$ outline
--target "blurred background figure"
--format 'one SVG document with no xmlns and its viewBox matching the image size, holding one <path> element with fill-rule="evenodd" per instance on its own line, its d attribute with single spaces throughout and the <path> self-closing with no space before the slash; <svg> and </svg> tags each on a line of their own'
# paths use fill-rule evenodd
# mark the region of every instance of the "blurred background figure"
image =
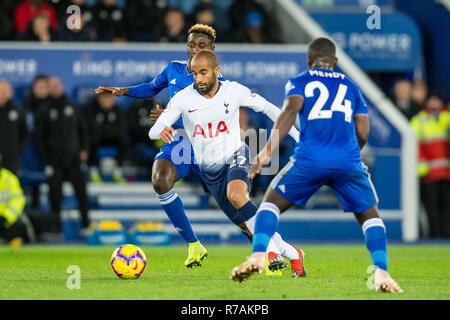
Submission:
<svg viewBox="0 0 450 320">
<path fill-rule="evenodd" d="M 418 173 L 421 179 L 420 189 L 421 193 L 421 198 L 428 216 L 429 236 L 433 238 L 444 237 L 450 237 L 450 155 L 449 150 L 450 114 L 440 97 L 436 95 L 431 95 L 426 101 L 424 110 L 423 110 L 411 119 L 411 124 L 416 133 L 419 144 L 419 164 Z"/>
<path fill-rule="evenodd" d="M 275 22 L 271 18 L 263 6 L 254 0 L 235 0 L 229 10 L 229 17 L 231 21 L 231 36 L 229 40 L 231 42 L 247 42 L 256 44 L 257 43 L 280 43 L 280 33 L 279 28 Z"/>
<path fill-rule="evenodd" d="M 125 157 L 127 149 L 127 136 L 126 121 L 119 106 L 115 103 L 115 96 L 109 93 L 103 93 L 98 95 L 93 99 L 91 104 L 87 109 L 87 120 L 90 139 L 90 152 L 89 161 L 91 182 L 102 182 L 102 174 L 107 175 L 112 174 L 113 181 L 118 182 L 125 182 L 122 171 L 123 161 Z M 100 168 L 101 158 L 113 158 L 115 163 L 108 170 L 113 172 L 105 172 L 106 168 Z M 105 147 L 113 148 L 112 152 L 108 152 L 104 155 L 99 154 L 102 151 L 109 151 Z"/>
<path fill-rule="evenodd" d="M 54 32 L 50 27 L 50 21 L 47 15 L 42 13 L 33 17 L 33 18 L 29 23 L 26 29 L 22 32 L 17 35 L 16 39 L 20 41 L 32 41 L 45 42 L 43 43 L 49 42 L 55 39 Z"/>
<path fill-rule="evenodd" d="M 15 9 L 14 14 L 15 25 L 16 33 L 20 33 L 24 31 L 29 25 L 35 16 L 43 14 L 48 18 L 49 25 L 52 29 L 56 29 L 58 26 L 58 22 L 57 13 L 54 7 L 43 0 L 25 0 L 18 5 Z"/>
<path fill-rule="evenodd" d="M 414 80 L 412 85 L 411 96 L 412 101 L 416 104 L 421 108 L 423 108 L 425 104 L 425 102 L 428 96 L 428 87 L 425 81 L 421 80 Z"/>
<path fill-rule="evenodd" d="M 165 8 L 165 2 L 156 0 L 127 0 L 126 5 L 126 12 L 125 10 L 128 38 L 129 41 L 157 41 L 156 37 L 157 37 L 156 30 L 161 27 L 162 21 L 163 11 Z"/>
<path fill-rule="evenodd" d="M 124 12 L 121 8 L 118 7 L 115 0 L 99 0 L 92 8 L 92 13 L 93 17 L 91 25 L 97 32 L 97 41 L 102 41 L 123 42 L 127 41 L 126 36 L 126 28 Z"/>
<path fill-rule="evenodd" d="M 90 41 L 96 39 L 97 35 L 95 30 L 91 28 L 89 24 L 92 20 L 92 13 L 89 7 L 87 7 L 84 0 L 67 0 L 58 2 L 58 15 L 61 22 L 58 29 L 56 31 L 54 37 L 55 41 Z M 67 13 L 67 8 L 72 5 L 76 5 L 80 10 L 81 16 L 80 14 L 79 20 L 80 24 L 79 28 L 68 28 L 66 21 L 71 17 L 72 13 Z"/>
<path fill-rule="evenodd" d="M 0 2 L 0 40 L 13 40 L 15 33 L 14 16 L 15 0 L 4 0 Z"/>
<path fill-rule="evenodd" d="M 150 117 L 150 111 L 156 107 L 156 103 L 163 107 L 163 104 L 158 102 L 154 99 L 137 99 L 132 102 L 128 108 L 126 113 L 128 130 L 130 141 L 130 160 L 144 172 L 144 180 L 148 178 L 151 173 L 151 170 L 154 158 L 159 149 L 163 145 L 158 145 L 157 141 L 152 140 L 148 138 L 148 133 L 151 127 L 154 123 Z"/>
<path fill-rule="evenodd" d="M 179 42 L 183 43 L 187 41 L 187 28 L 184 15 L 180 9 L 174 8 L 169 8 L 165 13 L 163 19 L 163 24 L 161 28 L 157 37 L 159 42 Z"/>
<path fill-rule="evenodd" d="M 22 155 L 22 160 L 23 168 L 21 178 L 23 188 L 29 200 L 28 203 L 29 208 L 36 210 L 40 210 L 40 185 L 46 182 L 44 171 L 44 163 L 37 149 L 35 131 L 35 117 L 38 111 L 48 103 L 49 99 L 49 88 L 48 77 L 42 74 L 39 74 L 34 77 L 31 89 L 26 97 L 23 105 L 26 115 L 26 119 L 29 132 L 30 138 Z"/>
<path fill-rule="evenodd" d="M 412 100 L 412 88 L 411 84 L 408 80 L 404 79 L 400 79 L 395 82 L 393 89 L 393 95 L 392 100 L 393 102 L 408 120 L 409 120 L 421 110 L 421 107 L 416 102 Z"/>
<path fill-rule="evenodd" d="M 71 182 L 78 202 L 78 206 L 81 216 L 82 228 L 86 228 L 89 224 L 88 213 L 88 201 L 86 189 L 86 163 L 88 159 L 88 135 L 85 121 L 82 115 L 76 106 L 70 102 L 63 90 L 63 85 L 58 77 L 53 76 L 49 78 L 49 87 L 50 97 L 49 102 L 39 109 L 35 119 L 35 125 L 36 143 L 40 154 L 45 164 L 45 171 L 49 188 L 50 207 L 53 214 L 60 216 L 62 195 L 62 187 L 63 181 L 67 180 Z"/>
<path fill-rule="evenodd" d="M 7 169 L 18 176 L 21 165 L 21 155 L 25 148 L 28 138 L 28 130 L 25 115 L 22 109 L 18 107 L 12 102 L 13 92 L 10 83 L 5 80 L 0 80 L 0 152 L 3 156 L 3 167 Z"/>
</svg>

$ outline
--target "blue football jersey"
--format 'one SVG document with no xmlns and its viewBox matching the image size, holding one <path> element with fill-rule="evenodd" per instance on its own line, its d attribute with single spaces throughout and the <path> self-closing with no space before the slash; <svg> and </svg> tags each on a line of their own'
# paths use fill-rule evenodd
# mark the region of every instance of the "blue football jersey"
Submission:
<svg viewBox="0 0 450 320">
<path fill-rule="evenodd" d="M 163 88 L 168 88 L 170 99 L 178 92 L 190 85 L 195 81 L 192 72 L 188 72 L 187 65 L 188 61 L 175 61 L 170 62 L 151 82 L 138 85 L 137 86 L 129 87 L 130 90 L 128 94 L 129 96 L 137 98 L 149 98 L 154 96 L 160 92 Z M 173 128 L 184 128 L 181 116 L 177 121 Z M 224 79 L 219 73 L 219 80 L 224 80 Z"/>
<path fill-rule="evenodd" d="M 314 167 L 335 168 L 347 168 L 351 169 L 360 167 L 362 162 L 353 119 L 354 114 L 368 114 L 368 110 L 361 92 L 358 86 L 344 74 L 329 70 L 315 68 L 306 71 L 290 79 L 286 85 L 285 98 L 294 95 L 301 95 L 304 99 L 304 105 L 299 113 L 300 123 L 300 140 L 297 144 L 294 151 L 294 159 Z"/>
</svg>

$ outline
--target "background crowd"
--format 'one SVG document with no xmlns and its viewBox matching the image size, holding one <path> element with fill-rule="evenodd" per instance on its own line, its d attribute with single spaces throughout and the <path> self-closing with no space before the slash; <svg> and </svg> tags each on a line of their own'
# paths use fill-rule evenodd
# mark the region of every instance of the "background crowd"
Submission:
<svg viewBox="0 0 450 320">
<path fill-rule="evenodd" d="M 128 41 L 139 42 L 145 41 L 160 42 L 185 42 L 188 27 L 196 23 L 201 23 L 211 25 L 216 29 L 218 36 L 217 41 L 224 42 L 275 43 L 280 42 L 278 28 L 276 23 L 261 4 L 254 0 L 223 0 L 219 1 L 205 0 L 53 0 L 49 1 L 39 0 L 1 0 L 0 5 L 0 40 L 13 40 L 46 42 L 55 41 L 95 41 L 124 42 Z M 81 10 L 81 24 L 75 28 L 66 28 L 67 22 L 73 11 L 67 12 L 67 8 L 72 4 L 78 6 Z"/>
</svg>

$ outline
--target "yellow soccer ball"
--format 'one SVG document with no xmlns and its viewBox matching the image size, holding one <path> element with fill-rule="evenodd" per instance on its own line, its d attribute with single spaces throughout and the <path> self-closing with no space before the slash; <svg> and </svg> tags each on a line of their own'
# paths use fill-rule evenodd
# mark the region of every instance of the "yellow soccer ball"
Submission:
<svg viewBox="0 0 450 320">
<path fill-rule="evenodd" d="M 111 265 L 112 269 L 117 276 L 122 279 L 137 279 L 142 275 L 145 270 L 147 264 L 147 260 L 145 254 L 142 249 L 135 245 L 130 244 L 126 244 L 120 246 L 116 248 L 111 257 Z"/>
</svg>

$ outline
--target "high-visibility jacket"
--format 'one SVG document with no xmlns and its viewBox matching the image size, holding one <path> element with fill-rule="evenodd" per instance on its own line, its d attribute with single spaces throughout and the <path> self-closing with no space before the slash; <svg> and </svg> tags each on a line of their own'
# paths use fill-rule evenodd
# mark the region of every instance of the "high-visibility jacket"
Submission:
<svg viewBox="0 0 450 320">
<path fill-rule="evenodd" d="M 418 173 L 423 182 L 427 182 L 450 179 L 450 159 L 449 144 L 450 122 L 450 112 L 443 110 L 436 115 L 423 110 L 411 119 L 411 124 L 417 136 L 419 145 L 419 160 Z"/>
<path fill-rule="evenodd" d="M 12 226 L 19 218 L 23 211 L 26 201 L 24 194 L 19 181 L 17 177 L 13 173 L 6 169 L 2 168 L 0 171 L 0 217 L 2 217 L 6 220 L 5 223 L 5 227 L 8 228 Z"/>
</svg>

